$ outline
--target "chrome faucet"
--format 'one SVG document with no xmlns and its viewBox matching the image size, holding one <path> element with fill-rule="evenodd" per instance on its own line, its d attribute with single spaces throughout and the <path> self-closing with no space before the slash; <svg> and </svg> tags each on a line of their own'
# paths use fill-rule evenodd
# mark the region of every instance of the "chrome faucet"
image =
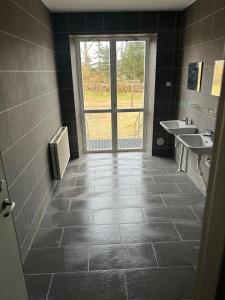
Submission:
<svg viewBox="0 0 225 300">
<path fill-rule="evenodd" d="M 211 137 L 213 140 L 214 134 L 214 132 L 213 131 L 209 129 L 205 129 L 206 132 L 202 135 L 205 137 Z"/>
</svg>

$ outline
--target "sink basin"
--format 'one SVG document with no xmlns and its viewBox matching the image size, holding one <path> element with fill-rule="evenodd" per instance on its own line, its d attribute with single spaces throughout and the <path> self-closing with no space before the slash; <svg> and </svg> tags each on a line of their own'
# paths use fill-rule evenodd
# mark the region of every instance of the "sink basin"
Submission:
<svg viewBox="0 0 225 300">
<path fill-rule="evenodd" d="M 172 134 L 177 135 L 184 134 L 188 134 L 195 133 L 197 128 L 197 127 L 191 124 L 188 124 L 184 121 L 176 120 L 172 120 L 170 121 L 161 121 L 160 124 L 166 131 Z"/>
<path fill-rule="evenodd" d="M 205 136 L 202 134 L 183 134 L 177 136 L 178 141 L 182 143 L 187 149 L 191 150 L 195 153 L 199 155 L 210 154 L 212 151 L 213 147 L 213 143 L 210 137 Z"/>
</svg>

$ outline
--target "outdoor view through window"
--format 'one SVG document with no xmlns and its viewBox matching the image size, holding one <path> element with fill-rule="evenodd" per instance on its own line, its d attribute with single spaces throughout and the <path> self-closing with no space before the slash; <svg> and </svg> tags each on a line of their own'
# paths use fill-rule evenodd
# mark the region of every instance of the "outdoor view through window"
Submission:
<svg viewBox="0 0 225 300">
<path fill-rule="evenodd" d="M 111 45 L 111 41 L 84 41 L 80 42 L 83 100 L 87 150 L 111 150 L 113 136 L 116 136 L 118 149 L 139 149 L 143 147 L 143 126 L 144 104 L 145 59 L 145 41 L 127 41 L 121 40 L 116 41 L 115 56 L 115 60 L 112 60 Z M 111 84 L 113 77 L 116 82 L 115 86 Z M 111 131 L 116 128 L 116 135 Z M 116 126 L 112 124 L 116 121 Z M 115 87 L 116 91 L 112 92 Z M 115 64 L 112 69 L 113 62 Z M 116 92 L 116 97 L 113 98 Z"/>
</svg>

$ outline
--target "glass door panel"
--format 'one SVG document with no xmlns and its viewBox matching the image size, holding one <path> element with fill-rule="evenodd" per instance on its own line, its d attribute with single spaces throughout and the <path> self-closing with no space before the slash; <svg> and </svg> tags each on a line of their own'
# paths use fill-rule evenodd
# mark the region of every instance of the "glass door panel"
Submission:
<svg viewBox="0 0 225 300">
<path fill-rule="evenodd" d="M 80 49 L 80 58 L 81 73 L 80 87 L 82 91 L 81 96 L 81 109 L 84 138 L 85 150 L 89 152 L 127 150 L 144 149 L 144 117 L 145 89 L 146 39 L 136 40 L 129 38 L 123 40 L 112 37 L 105 40 L 105 38 L 98 38 L 90 40 L 83 39 L 79 41 Z"/>
<path fill-rule="evenodd" d="M 145 41 L 117 41 L 116 45 L 117 65 L 117 109 L 130 108 L 144 108 L 144 91 L 145 69 Z"/>
<path fill-rule="evenodd" d="M 131 149 L 142 149 L 143 147 L 143 112 L 119 112 L 117 115 L 117 120 L 118 128 L 117 132 L 118 142 L 117 142 L 119 151 L 120 150 Z"/>
<path fill-rule="evenodd" d="M 86 141 L 87 150 L 90 151 L 107 150 L 111 150 L 112 148 L 112 130 L 111 113 L 85 113 Z"/>
<path fill-rule="evenodd" d="M 83 98 L 84 109 L 90 110 L 99 109 L 107 109 L 111 108 L 111 102 L 110 63 L 110 41 L 81 41 L 80 44 L 81 68 L 82 74 Z"/>
</svg>

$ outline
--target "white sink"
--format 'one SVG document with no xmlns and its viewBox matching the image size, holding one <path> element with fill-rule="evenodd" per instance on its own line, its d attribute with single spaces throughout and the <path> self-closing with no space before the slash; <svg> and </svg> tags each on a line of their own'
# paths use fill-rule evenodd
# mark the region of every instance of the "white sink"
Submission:
<svg viewBox="0 0 225 300">
<path fill-rule="evenodd" d="M 188 134 L 195 133 L 197 129 L 197 127 L 191 124 L 188 124 L 184 121 L 176 120 L 172 120 L 170 121 L 161 121 L 160 124 L 166 131 L 172 134 L 177 135 L 184 134 Z"/>
<path fill-rule="evenodd" d="M 210 137 L 205 136 L 202 134 L 183 134 L 177 136 L 178 141 L 182 143 L 187 149 L 191 150 L 198 155 L 211 154 L 213 147 L 213 143 Z"/>
</svg>

